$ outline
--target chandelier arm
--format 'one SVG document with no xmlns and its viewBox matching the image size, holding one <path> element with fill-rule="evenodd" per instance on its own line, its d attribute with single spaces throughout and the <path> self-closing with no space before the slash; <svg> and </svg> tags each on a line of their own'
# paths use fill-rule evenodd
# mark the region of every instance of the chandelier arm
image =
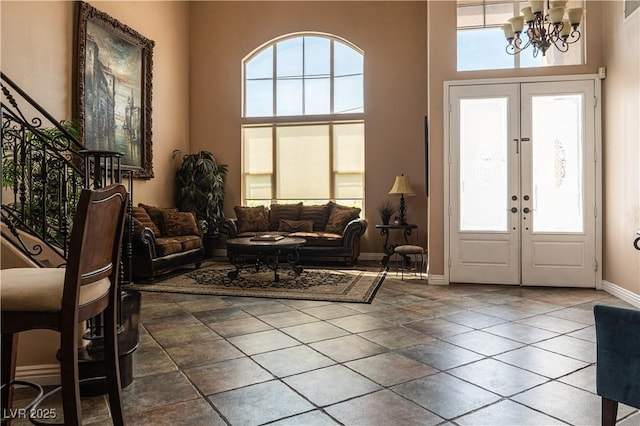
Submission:
<svg viewBox="0 0 640 426">
<path fill-rule="evenodd" d="M 577 27 L 576 28 L 572 30 L 570 34 L 564 41 L 567 44 L 572 44 L 577 42 L 581 38 L 581 34 Z"/>
<path fill-rule="evenodd" d="M 557 38 L 553 37 L 551 38 L 550 39 L 551 43 L 560 51 L 564 53 L 568 51 L 569 45 L 561 38 Z"/>
</svg>

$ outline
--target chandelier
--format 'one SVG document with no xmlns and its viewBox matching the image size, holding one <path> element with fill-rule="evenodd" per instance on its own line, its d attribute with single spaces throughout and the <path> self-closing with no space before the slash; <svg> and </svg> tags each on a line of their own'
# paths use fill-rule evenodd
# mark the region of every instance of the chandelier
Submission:
<svg viewBox="0 0 640 426">
<path fill-rule="evenodd" d="M 578 29 L 583 13 L 583 8 L 564 8 L 568 0 L 556 1 L 546 0 L 546 8 L 544 0 L 529 0 L 529 6 L 522 9 L 522 15 L 509 19 L 509 23 L 502 26 L 508 44 L 506 50 L 508 54 L 514 55 L 533 45 L 533 56 L 537 57 L 540 51 L 544 57 L 551 46 L 555 46 L 559 51 L 564 52 L 568 51 L 569 45 L 579 41 L 581 34 Z M 527 26 L 526 33 L 528 39 L 525 44 L 521 37 L 525 22 Z"/>
</svg>

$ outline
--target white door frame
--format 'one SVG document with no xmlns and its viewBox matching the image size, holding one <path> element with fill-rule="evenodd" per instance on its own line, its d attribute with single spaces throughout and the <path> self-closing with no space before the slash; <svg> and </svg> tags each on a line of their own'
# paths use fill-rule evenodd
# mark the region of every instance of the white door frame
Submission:
<svg viewBox="0 0 640 426">
<path fill-rule="evenodd" d="M 596 259 L 598 266 L 596 273 L 596 289 L 602 289 L 602 160 L 602 127 L 601 94 L 601 82 L 597 75 L 593 74 L 534 77 L 502 78 L 488 79 L 444 81 L 443 109 L 444 114 L 443 165 L 444 201 L 443 205 L 444 215 L 444 280 L 438 283 L 448 285 L 450 281 L 449 265 L 450 253 L 450 237 L 449 233 L 450 225 L 450 184 L 449 180 L 450 166 L 452 159 L 450 145 L 450 113 L 451 109 L 449 93 L 452 86 L 464 86 L 490 84 L 554 82 L 584 80 L 593 81 L 595 90 L 595 96 L 594 100 L 595 106 L 594 128 L 595 138 L 595 172 L 596 186 L 595 191 L 596 213 L 595 221 L 596 229 L 595 233 L 596 247 Z"/>
</svg>

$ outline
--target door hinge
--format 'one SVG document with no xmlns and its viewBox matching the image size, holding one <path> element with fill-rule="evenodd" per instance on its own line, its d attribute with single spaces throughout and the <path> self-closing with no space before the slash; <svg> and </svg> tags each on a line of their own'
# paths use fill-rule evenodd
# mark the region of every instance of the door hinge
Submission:
<svg viewBox="0 0 640 426">
<path fill-rule="evenodd" d="M 597 205 L 594 205 L 594 217 L 598 217 L 598 210 Z"/>
<path fill-rule="evenodd" d="M 450 268 L 452 266 L 452 262 L 451 258 L 448 258 L 448 267 Z"/>
<path fill-rule="evenodd" d="M 598 262 L 596 259 L 594 262 L 594 272 L 597 272 L 598 270 Z"/>
<path fill-rule="evenodd" d="M 452 105 L 450 102 L 448 105 L 448 112 L 450 113 L 452 110 Z"/>
<path fill-rule="evenodd" d="M 452 206 L 448 206 L 448 214 L 450 217 L 453 213 L 453 209 Z"/>
<path fill-rule="evenodd" d="M 594 95 L 593 102 L 593 107 L 596 108 L 598 104 L 598 98 L 595 96 Z"/>
</svg>

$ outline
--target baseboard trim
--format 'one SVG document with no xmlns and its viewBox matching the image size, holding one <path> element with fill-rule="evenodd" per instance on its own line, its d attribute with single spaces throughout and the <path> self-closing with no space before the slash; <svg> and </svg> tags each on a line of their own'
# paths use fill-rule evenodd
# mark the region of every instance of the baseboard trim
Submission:
<svg viewBox="0 0 640 426">
<path fill-rule="evenodd" d="M 20 380 L 28 382 L 36 383 L 42 386 L 60 385 L 60 368 L 59 364 L 42 364 L 40 365 L 16 366 L 16 380 Z"/>
<path fill-rule="evenodd" d="M 640 295 L 634 293 L 613 283 L 603 280 L 602 283 L 602 290 L 631 304 L 640 309 Z"/>
<path fill-rule="evenodd" d="M 444 275 L 437 275 L 429 274 L 428 279 L 428 284 L 431 285 L 448 285 L 448 283 L 446 280 Z"/>
</svg>

